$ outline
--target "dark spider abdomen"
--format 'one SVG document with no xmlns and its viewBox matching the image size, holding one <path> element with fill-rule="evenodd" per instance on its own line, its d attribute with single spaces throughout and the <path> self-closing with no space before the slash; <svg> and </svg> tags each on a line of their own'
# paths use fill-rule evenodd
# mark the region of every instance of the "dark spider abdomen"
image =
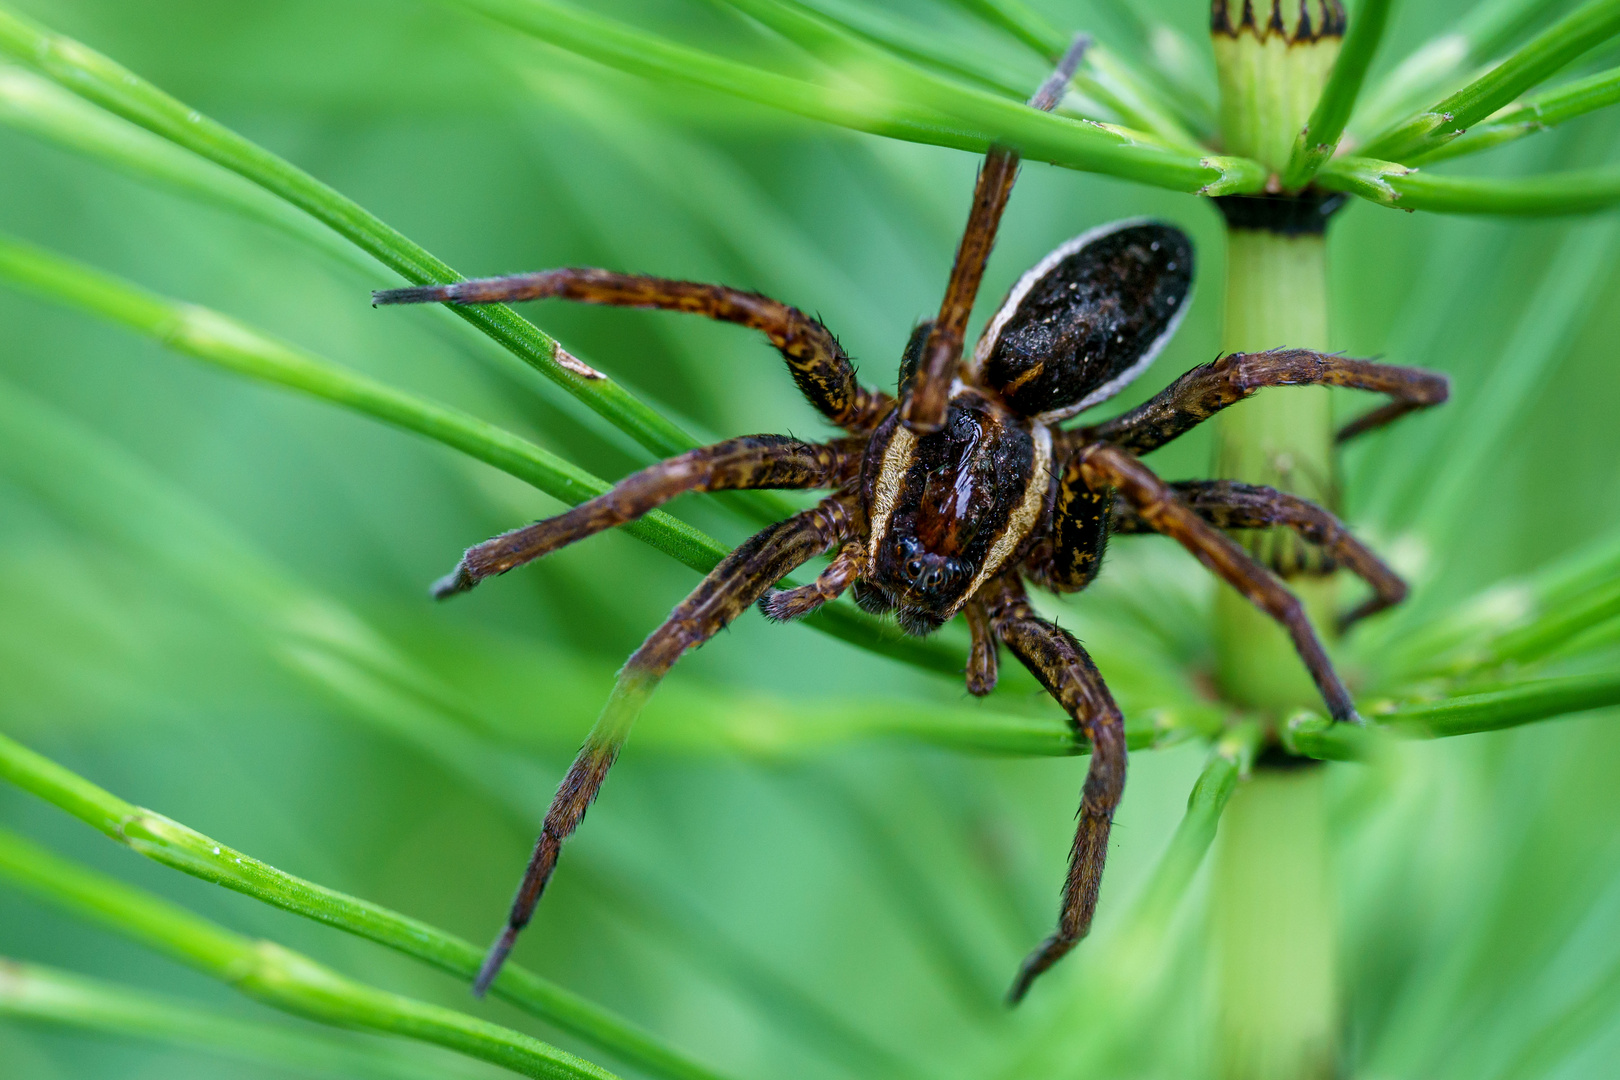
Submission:
<svg viewBox="0 0 1620 1080">
<path fill-rule="evenodd" d="M 1088 405 L 1109 397 L 1143 369 L 1173 330 L 1191 286 L 1193 255 L 1189 239 L 1178 229 L 1154 222 L 1128 225 L 1092 239 L 1082 236 L 1058 249 L 1017 283 L 981 341 L 974 359 L 981 385 L 997 390 L 1010 407 L 1028 416 L 1083 404 Z"/>
</svg>

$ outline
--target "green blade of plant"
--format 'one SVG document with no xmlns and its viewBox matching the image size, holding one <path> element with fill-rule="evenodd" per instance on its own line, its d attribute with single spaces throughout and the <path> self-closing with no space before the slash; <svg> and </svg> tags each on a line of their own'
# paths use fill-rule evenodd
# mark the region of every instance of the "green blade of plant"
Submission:
<svg viewBox="0 0 1620 1080">
<path fill-rule="evenodd" d="M 1577 57 L 1620 32 L 1620 0 L 1592 0 L 1545 30 L 1488 72 L 1431 107 L 1375 137 L 1359 152 L 1365 157 L 1405 161 L 1434 149 L 1513 101 L 1519 95 L 1545 80 Z"/>
<path fill-rule="evenodd" d="M 36 897 L 181 962 L 270 1006 L 327 1024 L 385 1033 L 431 1043 L 527 1076 L 552 1080 L 610 1080 L 614 1074 L 530 1036 L 445 1008 L 381 990 L 346 977 L 298 953 L 266 940 L 249 939 L 144 891 L 71 862 L 8 831 L 0 829 L 0 875 Z"/>
<path fill-rule="evenodd" d="M 213 1008 L 43 966 L 0 958 L 0 1017 L 48 1024 L 103 1034 L 135 1038 L 231 1059 L 253 1066 L 290 1069 L 302 1075 L 383 1080 L 431 1080 L 461 1073 L 450 1058 L 443 1062 L 425 1062 L 354 1039 L 241 1019 Z"/>
<path fill-rule="evenodd" d="M 1568 0 L 1483 0 L 1445 32 L 1423 44 L 1370 89 L 1353 122 L 1356 130 L 1362 133 L 1385 130 L 1457 81 L 1460 73 L 1477 68 L 1519 38 L 1522 33 L 1551 10 L 1566 5 Z"/>
<path fill-rule="evenodd" d="M 1291 190 L 1304 187 L 1336 150 L 1361 89 L 1367 71 L 1382 39 L 1392 0 L 1366 0 L 1358 8 L 1326 86 L 1295 144 L 1282 178 L 1283 187 Z"/>
<path fill-rule="evenodd" d="M 1445 176 L 1433 174 L 1391 162 L 1361 157 L 1345 157 L 1328 162 L 1316 176 L 1317 183 L 1327 189 L 1347 192 L 1390 208 L 1438 213 L 1522 217 L 1557 217 L 1596 213 L 1620 204 L 1620 167 L 1607 167 L 1514 178 Z"/>
<path fill-rule="evenodd" d="M 0 51 L 88 100 L 246 178 L 318 220 L 414 284 L 463 280 L 455 270 L 329 186 L 175 99 L 104 56 L 71 39 L 55 34 L 0 5 Z M 449 306 L 454 313 L 519 357 L 658 456 L 669 456 L 694 447 L 695 440 L 605 375 L 588 376 L 558 361 L 559 343 L 505 305 Z"/>
<path fill-rule="evenodd" d="M 1556 126 L 1575 118 L 1620 102 L 1620 68 L 1613 68 L 1524 99 L 1520 104 L 1465 132 L 1449 142 L 1414 160 L 1420 165 L 1483 151 Z"/>
<path fill-rule="evenodd" d="M 549 0 L 457 0 L 461 5 L 521 32 L 632 74 L 696 85 L 828 123 L 883 136 L 983 153 L 993 143 L 1015 148 L 1027 159 L 1116 176 L 1174 190 L 1215 194 L 1256 191 L 1264 185 L 1263 168 L 1244 159 L 1190 156 L 1135 141 L 1128 132 L 1028 109 L 1020 103 L 932 79 L 913 84 L 916 100 L 903 100 L 874 93 L 808 82 L 727 60 Z"/>
<path fill-rule="evenodd" d="M 470 981 L 482 962 L 484 949 L 421 921 L 278 870 L 164 816 L 126 802 L 50 760 L 0 734 L 0 777 L 69 813 L 152 861 L 393 949 Z M 720 1076 L 631 1022 L 513 963 L 503 970 L 490 990 L 518 1007 L 653 1075 L 682 1080 L 714 1080 Z"/>
<path fill-rule="evenodd" d="M 463 412 L 389 387 L 204 307 L 176 302 L 30 245 L 0 235 L 0 277 L 40 294 L 129 327 L 187 355 L 241 374 L 315 397 L 425 436 L 500 469 L 573 506 L 603 493 L 612 485 L 518 436 Z M 907 638 L 841 599 L 804 620 L 805 624 L 879 653 L 952 675 L 960 672 L 961 660 L 938 643 Z M 703 574 L 713 569 L 728 551 L 722 544 L 662 511 L 655 511 L 621 528 Z"/>
</svg>

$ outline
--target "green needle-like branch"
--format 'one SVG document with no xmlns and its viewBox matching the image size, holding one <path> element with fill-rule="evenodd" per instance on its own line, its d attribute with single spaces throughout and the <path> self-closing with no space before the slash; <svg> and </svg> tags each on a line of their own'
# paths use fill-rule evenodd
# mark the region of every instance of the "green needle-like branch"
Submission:
<svg viewBox="0 0 1620 1080">
<path fill-rule="evenodd" d="M 449 1058 L 442 1062 L 425 1062 L 414 1048 L 408 1055 L 387 1045 L 274 1023 L 244 1020 L 214 1008 L 51 968 L 0 958 L 0 1018 L 48 1024 L 103 1034 L 135 1038 L 220 1056 L 255 1066 L 294 1070 L 300 1075 L 331 1077 L 335 1080 L 440 1080 L 460 1074 Z"/>
<path fill-rule="evenodd" d="M 1300 133 L 1282 177 L 1282 186 L 1290 191 L 1303 188 L 1335 151 L 1355 104 L 1369 66 L 1382 38 L 1392 0 L 1365 0 L 1357 9 L 1329 80 L 1305 127 Z"/>
<path fill-rule="evenodd" d="M 1525 99 L 1518 105 L 1471 129 L 1414 161 L 1423 164 L 1483 151 L 1550 128 L 1620 101 L 1620 67 L 1585 77 Z"/>
<path fill-rule="evenodd" d="M 60 808 L 151 860 L 383 945 L 469 980 L 477 971 L 485 950 L 432 926 L 371 903 L 285 873 L 161 815 L 126 802 L 55 763 L 0 734 L 0 777 Z M 719 1080 L 719 1076 L 630 1022 L 513 963 L 494 982 L 492 992 L 532 1014 L 652 1074 L 672 1080 Z"/>
<path fill-rule="evenodd" d="M 104 56 L 71 39 L 57 35 L 0 5 L 0 52 L 41 73 L 84 98 L 250 180 L 318 220 L 414 284 L 460 281 L 462 275 L 343 195 L 289 163 L 180 102 Z M 695 440 L 606 376 L 582 374 L 551 337 L 504 305 L 453 306 L 455 313 L 552 380 L 659 457 L 670 456 L 694 447 Z"/>
<path fill-rule="evenodd" d="M 527 1076 L 555 1080 L 612 1080 L 612 1073 L 530 1036 L 445 1008 L 381 990 L 347 978 L 305 956 L 268 941 L 244 937 L 165 900 L 64 859 L 8 831 L 0 830 L 0 875 L 39 898 L 180 961 L 268 1005 L 327 1024 L 392 1034 L 439 1045 Z"/>
<path fill-rule="evenodd" d="M 1390 208 L 1441 213 L 1516 216 L 1567 216 L 1597 212 L 1620 204 L 1620 167 L 1608 167 L 1515 178 L 1487 178 L 1438 175 L 1390 162 L 1361 157 L 1334 158 L 1317 175 L 1317 183 L 1324 188 L 1349 192 Z"/>
<path fill-rule="evenodd" d="M 1513 101 L 1587 51 L 1620 32 L 1620 0 L 1592 0 L 1545 30 L 1488 72 L 1433 106 L 1375 137 L 1359 151 L 1364 156 L 1405 162 L 1434 150 Z"/>
</svg>

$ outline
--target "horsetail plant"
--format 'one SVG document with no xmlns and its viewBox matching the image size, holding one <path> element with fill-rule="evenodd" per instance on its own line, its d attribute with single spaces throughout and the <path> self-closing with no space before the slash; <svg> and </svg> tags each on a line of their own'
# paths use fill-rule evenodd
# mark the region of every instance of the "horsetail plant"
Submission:
<svg viewBox="0 0 1620 1080">
<path fill-rule="evenodd" d="M 1328 227 L 1355 202 L 1413 212 L 1507 218 L 1587 215 L 1620 205 L 1620 166 L 1570 161 L 1568 133 L 1591 132 L 1619 97 L 1620 0 L 1484 0 L 1403 59 L 1385 41 L 1404 13 L 1392 0 L 1213 0 L 1207 79 L 1184 32 L 1129 4 L 1033 8 L 1019 0 L 920 0 L 902 12 L 858 0 L 745 0 L 650 7 L 643 23 L 566 0 L 443 0 L 431 18 L 474 40 L 551 106 L 597 82 L 658 108 L 759 118 L 760 108 L 889 140 L 1025 159 L 1213 202 L 1225 227 L 1225 278 L 1215 295 L 1223 353 L 1336 349 L 1341 318 L 1330 305 Z M 1075 966 L 1014 1019 L 987 1011 L 977 976 L 1007 951 L 957 928 L 956 892 L 1018 924 L 1019 903 L 868 832 L 847 847 L 934 936 L 927 945 L 973 1022 L 930 1045 L 902 1047 L 880 1019 L 862 1024 L 698 923 L 673 890 L 647 885 L 645 925 L 697 935 L 687 959 L 758 1011 L 760 1030 L 800 1039 L 810 1072 L 1025 1076 L 1135 1075 L 1191 1062 L 1207 1076 L 1433 1075 L 1447 1048 L 1421 1025 L 1463 998 L 1495 928 L 1529 903 L 1507 886 L 1474 932 L 1475 954 L 1412 983 L 1425 991 L 1401 1016 L 1349 1023 L 1353 959 L 1334 924 L 1334 784 L 1393 785 L 1427 742 L 1620 706 L 1620 538 L 1613 537 L 1447 605 L 1424 596 L 1436 573 L 1414 555 L 1416 593 L 1404 607 L 1331 642 L 1366 723 L 1330 722 L 1284 634 L 1229 588 L 1207 599 L 1143 554 L 1071 612 L 1121 703 L 1128 748 L 1208 747 L 1178 827 L 1132 888 L 1104 883 L 1102 928 Z M 612 670 L 571 639 L 518 652 L 461 643 L 432 616 L 362 613 L 306 580 L 117 447 L 20 389 L 0 384 L 0 476 L 89 550 L 116 550 L 166 595 L 191 596 L 248 644 L 246 652 L 367 732 L 442 767 L 464 789 L 525 825 Z M 463 281 L 444 261 L 344 194 L 80 42 L 0 5 L 0 123 L 153 187 L 282 236 L 354 289 Z M 1459 542 L 1458 507 L 1520 415 L 1531 382 L 1566 342 L 1541 329 L 1579 326 L 1613 267 L 1614 223 L 1579 224 L 1549 261 L 1482 396 L 1458 379 L 1460 419 L 1437 416 L 1345 460 L 1335 438 L 1336 399 L 1325 385 L 1270 390 L 1215 419 L 1210 474 L 1339 507 L 1346 488 L 1379 492 L 1358 523 L 1435 561 Z M 1013 676 L 986 708 L 954 699 L 934 678 L 960 672 L 968 635 L 954 624 L 930 640 L 907 639 L 841 600 L 811 620 L 916 691 L 820 701 L 787 691 L 627 683 L 603 712 L 608 723 L 647 707 L 638 744 L 675 754 L 756 756 L 779 770 L 844 743 L 902 740 L 1014 757 L 1087 755 L 1091 745 Z M 572 506 L 601 496 L 611 485 L 548 441 L 339 363 L 242 318 L 128 280 L 40 244 L 0 234 L 0 281 L 233 374 L 408 431 Z M 326 1023 L 419 1039 L 528 1076 L 608 1076 L 602 1068 L 518 1031 L 347 977 L 280 945 L 249 938 L 7 833 L 0 835 L 0 876 L 82 920 L 102 924 L 281 1008 Z M 478 948 L 430 923 L 282 871 L 116 796 L 2 735 L 0 776 L 156 862 L 389 948 L 465 980 L 478 971 Z M 293 1069 L 331 1052 L 376 1075 L 435 1075 L 429 1066 L 298 1029 L 243 1020 L 29 964 L 0 960 L 0 1013 L 232 1052 Z M 578 358 L 552 334 L 500 304 L 453 306 L 413 324 L 483 358 L 499 350 L 505 387 L 535 371 L 591 415 L 576 453 L 666 457 L 697 447 L 696 423 L 629 390 L 621 357 Z M 709 1064 L 667 1017 L 641 1024 L 524 968 L 506 967 L 493 994 L 620 1065 L 668 1080 L 789 1071 L 767 1057 Z M 1599 1019 L 1620 1015 L 1619 975 L 1540 1010 L 1477 1075 L 1529 1076 L 1600 1040 Z M 1254 530 L 1238 534 L 1245 549 L 1298 593 L 1324 636 L 1351 585 L 1310 535 Z M 730 545 L 658 509 L 622 529 L 688 570 L 709 573 Z M 1022 100 L 1080 31 L 1092 36 L 1066 95 L 1047 113 Z M 789 501 L 751 491 L 704 504 L 718 526 L 783 518 Z M 1209 964 L 1213 1001 L 1201 1029 L 1186 1014 L 1195 962 Z M 92 598 L 53 600 L 60 618 L 95 625 Z M 1500 148 L 1520 170 L 1466 169 L 1465 159 Z M 1334 230 L 1416 228 L 1354 211 Z M 563 702 L 537 720 L 513 721 L 512 700 Z M 1159 1024 L 1197 1032 L 1180 1048 L 1154 1048 Z M 1500 251 L 1508 232 L 1478 225 L 1474 252 Z M 33 642 L 3 638 L 4 663 L 39 657 Z M 958 812 L 944 799 L 915 812 L 935 829 Z M 1432 484 L 1423 471 L 1423 440 L 1450 468 Z M 666 34 L 671 8 L 712 34 Z M 1404 340 L 1437 342 L 1432 306 Z M 1476 256 L 1453 268 L 1471 282 L 1491 260 Z M 1414 490 L 1423 509 L 1402 519 L 1392 508 Z M 1393 363 L 1449 366 L 1396 348 Z M 1207 889 L 1207 925 L 1187 916 Z M 1425 299 L 1450 284 L 1429 272 Z"/>
</svg>

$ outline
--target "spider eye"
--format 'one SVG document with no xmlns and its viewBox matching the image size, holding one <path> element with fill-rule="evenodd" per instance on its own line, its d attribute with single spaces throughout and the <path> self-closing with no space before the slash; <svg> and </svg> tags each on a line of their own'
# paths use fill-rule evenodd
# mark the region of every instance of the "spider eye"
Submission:
<svg viewBox="0 0 1620 1080">
<path fill-rule="evenodd" d="M 940 566 L 934 566 L 924 577 L 921 583 L 924 587 L 932 590 L 937 589 L 945 582 L 947 575 L 945 568 Z"/>
<path fill-rule="evenodd" d="M 906 562 L 905 569 L 907 576 L 913 580 L 920 578 L 923 573 L 923 562 L 918 558 L 913 557 Z"/>
</svg>

